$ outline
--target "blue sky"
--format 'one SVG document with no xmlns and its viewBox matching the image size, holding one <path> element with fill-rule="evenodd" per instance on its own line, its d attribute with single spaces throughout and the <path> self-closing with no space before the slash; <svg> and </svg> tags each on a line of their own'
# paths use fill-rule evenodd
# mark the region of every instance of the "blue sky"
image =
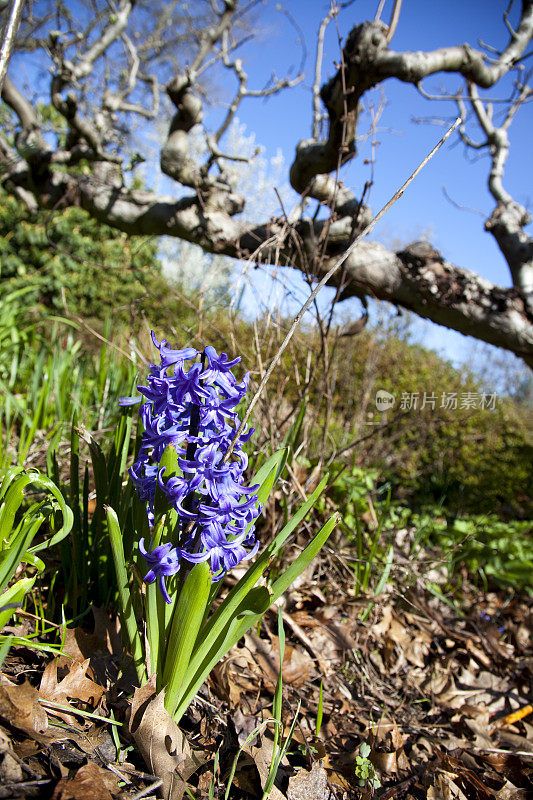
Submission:
<svg viewBox="0 0 533 800">
<path fill-rule="evenodd" d="M 371 235 L 387 244 L 413 241 L 425 234 L 450 262 L 476 272 L 497 284 L 511 285 L 507 267 L 491 236 L 483 231 L 484 222 L 495 205 L 487 189 L 488 160 L 465 152 L 465 146 L 454 140 L 434 158 Z M 282 4 L 268 1 L 258 10 L 259 42 L 249 44 L 242 53 L 252 87 L 262 87 L 270 81 L 273 68 L 278 76 L 296 73 L 299 67 L 302 35 L 307 49 L 306 78 L 302 84 L 267 100 L 246 99 L 239 109 L 239 118 L 265 148 L 269 158 L 280 148 L 289 167 L 298 141 L 311 135 L 311 93 L 316 31 L 330 4 L 321 0 L 286 0 Z M 425 100 L 413 87 L 393 80 L 384 84 L 386 103 L 378 128 L 379 145 L 369 202 L 375 213 L 389 198 L 446 130 L 443 125 L 413 123 L 413 119 L 432 117 L 452 121 L 456 115 L 455 103 Z M 509 0 L 448 0 L 445 4 L 436 0 L 405 0 L 392 46 L 396 50 L 425 50 L 467 42 L 478 48 L 478 40 L 503 48 L 509 35 L 502 19 Z M 511 150 L 503 183 L 517 200 L 531 208 L 531 142 L 532 104 L 521 109 L 510 130 Z M 419 339 L 459 363 L 469 357 L 473 340 L 429 323 L 417 325 Z M 339 14 L 338 29 L 343 40 L 354 25 L 374 17 L 377 1 L 359 0 Z M 368 143 L 344 173 L 344 181 L 359 193 L 370 173 L 361 161 L 370 154 Z M 334 73 L 339 54 L 338 33 L 333 21 L 326 34 L 323 68 L 324 80 Z M 454 91 L 460 83 L 456 76 L 437 75 L 424 81 L 425 91 L 436 94 L 444 88 Z M 505 97 L 510 85 L 509 81 L 482 96 Z M 479 214 L 455 208 L 444 195 L 443 186 L 457 204 L 477 210 Z M 382 17 L 387 22 L 392 3 L 387 1 Z M 301 34 L 291 25 L 285 13 L 289 13 L 301 29 Z M 516 1 L 510 20 L 517 19 L 520 4 Z M 360 131 L 368 127 L 368 115 L 362 118 Z M 376 106 L 380 99 L 380 90 L 371 97 Z M 358 314 L 354 301 L 353 313 Z"/>
</svg>

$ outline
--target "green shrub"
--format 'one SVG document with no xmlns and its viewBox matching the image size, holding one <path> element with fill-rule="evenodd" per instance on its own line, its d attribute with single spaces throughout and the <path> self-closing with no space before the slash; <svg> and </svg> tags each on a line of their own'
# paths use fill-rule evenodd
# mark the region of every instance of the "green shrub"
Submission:
<svg viewBox="0 0 533 800">
<path fill-rule="evenodd" d="M 510 586 L 519 591 L 526 591 L 533 596 L 533 520 L 519 520 L 503 521 L 495 515 L 476 515 L 445 519 L 434 509 L 425 513 L 410 516 L 409 523 L 419 528 L 424 528 L 424 535 L 427 541 L 437 547 L 439 551 L 445 554 L 449 578 L 465 570 L 487 588 L 494 584 L 499 585 Z"/>
<path fill-rule="evenodd" d="M 481 393 L 480 382 L 467 372 L 460 372 L 434 352 L 410 343 L 407 336 L 391 327 L 367 328 L 357 337 L 327 337 L 328 369 L 324 368 L 323 345 L 314 327 L 303 326 L 283 355 L 276 375 L 254 416 L 266 444 L 278 446 L 304 398 L 306 405 L 301 454 L 313 466 L 321 462 L 379 470 L 378 484 L 390 484 L 394 498 L 420 507 L 429 502 L 444 502 L 454 511 L 510 513 L 533 516 L 533 451 L 530 410 L 508 398 L 498 398 L 494 409 L 441 407 L 443 393 Z M 0 260 L 3 291 L 31 286 L 21 303 L 41 302 L 36 318 L 43 319 L 43 304 L 49 312 L 64 313 L 63 296 L 70 314 L 88 320 L 101 334 L 106 318 L 113 318 L 113 340 L 154 327 L 159 335 L 202 347 L 206 339 L 217 348 L 242 355 L 245 366 L 253 370 L 259 362 L 257 345 L 265 366 L 275 354 L 286 329 L 283 319 L 273 328 L 268 317 L 257 322 L 257 329 L 264 332 L 256 339 L 251 323 L 241 318 L 229 319 L 225 310 L 197 312 L 194 298 L 184 298 L 172 292 L 162 276 L 155 256 L 157 243 L 154 239 L 130 237 L 93 221 L 82 209 L 74 208 L 31 216 L 18 200 L 0 193 Z M 393 409 L 379 413 L 374 400 L 379 388 L 396 395 L 396 403 Z M 419 392 L 419 408 L 404 412 L 399 406 L 404 393 Z M 435 407 L 420 407 L 424 392 L 436 395 Z M 149 342 L 142 342 L 149 355 Z M 97 349 L 91 337 L 90 350 Z"/>
<path fill-rule="evenodd" d="M 434 352 L 409 343 L 394 335 L 380 336 L 375 332 L 366 332 L 355 340 L 340 340 L 336 350 L 334 366 L 335 388 L 328 426 L 329 451 L 336 462 L 335 452 L 341 452 L 340 462 L 379 470 L 378 484 L 388 483 L 392 486 L 394 498 L 419 506 L 432 502 L 443 502 L 456 511 L 475 512 L 502 511 L 533 517 L 533 441 L 530 408 L 505 397 L 495 397 L 493 410 L 489 396 L 481 408 L 483 390 L 478 379 L 466 372 L 460 372 Z M 379 388 L 396 396 L 394 408 L 379 412 L 374 401 Z M 321 451 L 320 426 L 324 419 L 324 414 L 318 417 L 312 444 L 311 460 L 319 458 Z M 402 396 L 418 392 L 418 408 L 409 410 L 400 408 Z M 442 407 L 442 397 L 457 393 L 457 409 Z M 435 404 L 421 408 L 424 394 L 435 395 Z M 460 407 L 470 394 L 475 396 L 476 408 Z M 318 390 L 308 405 L 314 408 L 320 399 Z"/>
<path fill-rule="evenodd" d="M 56 313 L 65 313 L 65 306 L 70 314 L 101 322 L 110 316 L 116 322 L 126 324 L 161 305 L 169 289 L 161 274 L 161 268 L 156 258 L 157 240 L 144 237 L 130 237 L 95 221 L 83 209 L 74 207 L 52 212 L 40 211 L 34 216 L 16 199 L 2 192 L 0 196 L 0 260 L 2 281 L 9 281 L 12 288 L 31 285 L 34 291 L 31 299 Z"/>
</svg>

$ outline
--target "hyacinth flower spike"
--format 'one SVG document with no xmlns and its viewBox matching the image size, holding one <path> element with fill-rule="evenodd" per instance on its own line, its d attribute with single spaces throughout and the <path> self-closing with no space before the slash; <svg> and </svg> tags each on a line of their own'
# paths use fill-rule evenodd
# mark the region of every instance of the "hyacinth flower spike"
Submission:
<svg viewBox="0 0 533 800">
<path fill-rule="evenodd" d="M 193 359 L 198 356 L 199 352 L 192 347 L 175 350 L 167 347 L 167 340 L 163 339 L 159 343 L 154 332 L 152 330 L 151 335 L 152 340 L 160 355 L 161 361 L 159 369 L 165 370 L 170 366 L 188 359 Z M 155 369 L 158 369 L 154 365 L 150 365 Z"/>
<path fill-rule="evenodd" d="M 156 546 L 150 551 L 142 545 L 141 552 L 149 568 L 145 576 L 146 583 L 158 582 L 162 596 L 168 604 L 170 599 L 164 583 L 164 576 L 177 573 L 180 563 L 211 562 L 214 580 L 220 580 L 227 571 L 258 550 L 252 525 L 260 510 L 255 487 L 244 487 L 243 478 L 248 458 L 241 448 L 253 431 L 247 431 L 239 439 L 230 460 L 224 463 L 224 455 L 240 423 L 235 408 L 244 396 L 248 383 L 248 375 L 239 384 L 232 371 L 241 359 L 229 360 L 225 353 L 218 354 L 212 346 L 206 347 L 200 363 L 194 361 L 200 353 L 193 348 L 171 349 L 164 338 L 160 342 L 152 332 L 152 339 L 160 355 L 160 365 L 151 364 L 147 384 L 137 386 L 145 400 L 139 412 L 144 430 L 138 459 L 129 471 L 141 501 L 146 502 L 150 526 L 155 524 L 154 499 L 158 489 L 178 516 L 179 524 L 172 533 L 174 540 Z M 164 468 L 158 467 L 169 444 L 176 449 L 179 473 L 166 477 Z M 133 398 L 124 398 L 123 402 L 133 402 Z"/>
</svg>

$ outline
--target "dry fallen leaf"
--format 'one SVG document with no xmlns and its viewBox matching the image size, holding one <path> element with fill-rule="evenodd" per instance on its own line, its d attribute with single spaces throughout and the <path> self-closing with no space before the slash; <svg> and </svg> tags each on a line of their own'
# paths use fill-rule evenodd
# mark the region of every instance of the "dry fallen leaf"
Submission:
<svg viewBox="0 0 533 800">
<path fill-rule="evenodd" d="M 427 792 L 427 796 L 428 800 L 468 800 L 464 794 L 454 781 L 452 775 L 444 772 L 440 772 L 435 777 L 435 781 L 432 786 L 428 787 Z"/>
<path fill-rule="evenodd" d="M 249 755 L 253 760 L 258 771 L 262 789 L 264 789 L 267 780 L 274 755 L 273 748 L 273 741 L 262 734 L 259 745 L 252 743 L 244 747 L 243 751 Z M 281 791 L 274 785 L 273 785 L 269 796 L 270 800 L 286 800 Z M 283 772 L 283 765 L 287 766 L 287 760 L 283 758 L 277 774 L 279 778 Z"/>
<path fill-rule="evenodd" d="M 311 771 L 300 768 L 296 775 L 292 776 L 289 781 L 287 796 L 288 800 L 328 800 L 331 794 L 328 786 L 327 773 L 323 766 L 320 762 L 315 762 L 312 767 Z"/>
<path fill-rule="evenodd" d="M 405 738 L 400 731 L 395 721 L 389 722 L 385 718 L 374 726 L 369 726 L 368 742 L 373 750 L 370 759 L 375 767 L 386 776 L 395 775 L 404 770 L 408 770 L 409 764 L 403 749 Z"/>
<path fill-rule="evenodd" d="M 253 632 L 244 636 L 246 646 L 252 654 L 254 659 L 263 672 L 262 676 L 267 689 L 273 691 L 277 680 L 279 668 L 279 642 L 277 637 L 273 636 L 271 642 L 266 641 Z M 285 684 L 291 684 L 296 688 L 300 687 L 309 680 L 314 669 L 314 662 L 312 657 L 302 649 L 296 648 L 286 644 L 283 662 L 283 680 Z"/>
<path fill-rule="evenodd" d="M 164 690 L 156 695 L 154 674 L 147 683 L 135 691 L 132 703 L 129 728 L 137 746 L 152 773 L 163 781 L 162 789 L 164 800 L 181 800 L 185 791 L 185 781 L 206 761 L 198 752 L 194 752 L 183 734 L 164 707 Z"/>
<path fill-rule="evenodd" d="M 104 610 L 92 607 L 92 612 L 94 620 L 94 630 L 91 634 L 81 628 L 66 628 L 64 645 L 62 651 L 64 655 L 75 661 L 83 662 L 86 658 L 98 656 L 108 656 L 112 654 L 120 655 L 122 651 L 121 638 L 117 628 L 118 620 L 112 621 Z M 61 666 L 68 662 L 64 659 L 59 662 Z"/>
<path fill-rule="evenodd" d="M 0 786 L 4 786 L 9 783 L 16 783 L 22 781 L 22 769 L 16 756 L 12 749 L 10 741 L 7 735 L 0 729 Z"/>
<path fill-rule="evenodd" d="M 0 690 L 0 716 L 12 725 L 40 741 L 48 738 L 42 735 L 47 731 L 48 723 L 46 712 L 39 703 L 39 695 L 36 689 L 27 681 L 22 684 L 14 684 L 2 674 Z"/>
<path fill-rule="evenodd" d="M 479 776 L 473 770 L 466 767 L 461 758 L 468 759 L 468 754 L 457 751 L 461 757 L 457 758 L 444 751 L 435 748 L 435 753 L 438 764 L 438 772 L 443 773 L 453 779 L 453 784 L 464 788 L 467 796 L 474 795 L 477 800 L 490 800 L 493 796 L 492 792 L 484 785 L 483 780 L 484 776 L 481 774 Z M 433 774 L 433 769 L 426 774 L 430 775 Z M 461 797 L 465 795 L 451 795 Z"/>
<path fill-rule="evenodd" d="M 386 634 L 390 627 L 392 620 L 393 614 L 393 610 L 392 605 L 389 604 L 382 609 L 383 616 L 380 622 L 374 624 L 372 629 L 375 637 L 379 638 Z"/>
<path fill-rule="evenodd" d="M 65 706 L 70 707 L 69 699 L 77 700 L 86 703 L 90 703 L 95 707 L 104 692 L 104 688 L 87 677 L 86 673 L 89 666 L 90 659 L 86 658 L 83 662 L 70 662 L 67 668 L 69 672 L 58 682 L 57 669 L 58 663 L 56 658 L 48 664 L 42 676 L 39 690 L 39 694 L 42 699 Z M 50 713 L 55 714 L 67 722 L 72 722 L 74 718 L 67 713 L 51 709 Z"/>
<path fill-rule="evenodd" d="M 211 673 L 210 679 L 214 685 L 214 690 L 221 699 L 227 701 L 232 709 L 239 705 L 242 694 L 250 694 L 257 686 L 261 676 L 258 672 L 257 665 L 247 649 L 234 646 L 226 659 L 216 666 Z"/>
<path fill-rule="evenodd" d="M 51 800 L 112 800 L 113 796 L 109 790 L 108 785 L 114 786 L 117 794 L 118 792 L 117 780 L 111 775 L 111 782 L 108 777 L 109 773 L 104 769 L 94 762 L 90 762 L 80 768 L 72 779 L 62 778 L 56 786 Z"/>
</svg>

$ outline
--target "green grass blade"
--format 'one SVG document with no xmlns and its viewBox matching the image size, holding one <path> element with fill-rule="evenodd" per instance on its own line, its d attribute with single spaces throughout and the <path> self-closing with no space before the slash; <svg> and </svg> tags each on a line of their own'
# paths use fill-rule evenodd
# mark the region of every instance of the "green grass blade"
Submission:
<svg viewBox="0 0 533 800">
<path fill-rule="evenodd" d="M 163 687 L 163 681 L 162 668 L 166 639 L 167 604 L 163 599 L 156 583 L 146 584 L 146 592 L 145 613 L 148 645 L 150 653 L 150 671 L 157 674 L 157 690 L 160 691 Z M 165 530 L 165 518 L 164 516 L 157 521 L 152 539 L 151 549 L 153 550 L 160 545 L 161 538 Z M 173 601 L 171 605 L 173 611 L 175 597 L 169 593 Z M 167 584 L 173 578 L 167 578 Z M 160 601 L 163 601 L 163 606 Z"/>
<path fill-rule="evenodd" d="M 310 497 L 263 552 L 231 591 L 211 617 L 201 633 L 201 639 L 191 660 L 185 681 L 188 686 L 186 693 L 186 701 L 181 701 L 175 715 L 176 720 L 185 712 L 187 706 L 210 670 L 236 641 L 260 619 L 273 601 L 265 587 L 254 587 L 266 568 L 290 535 L 314 505 L 327 484 L 328 477 L 326 475 Z M 333 522 L 327 536 L 335 527 Z M 274 470 L 279 467 L 274 461 Z M 308 548 L 299 556 L 300 560 Z M 317 536 L 323 535 L 324 528 Z M 261 469 L 256 476 L 256 481 L 260 474 Z M 272 476 L 273 468 L 268 475 Z"/>
<path fill-rule="evenodd" d="M 160 662 L 161 648 L 160 650 L 161 633 L 157 601 L 157 595 L 158 589 L 157 584 L 155 582 L 146 585 L 145 605 L 146 609 L 146 632 L 149 650 L 149 661 L 150 675 L 156 673 L 159 677 L 161 665 Z M 158 691 L 163 687 L 157 687 Z M 162 642 L 164 645 L 164 638 Z"/>
<path fill-rule="evenodd" d="M 283 623 L 283 616 L 281 606 L 278 609 L 278 631 L 279 651 L 280 667 L 274 695 L 273 706 L 273 717 L 281 722 L 282 702 L 282 691 L 283 687 L 282 678 L 282 671 L 285 649 L 285 633 Z"/>
<path fill-rule="evenodd" d="M 165 660 L 163 677 L 163 681 L 166 685 L 165 706 L 171 715 L 177 706 L 184 687 L 184 682 L 191 657 L 205 613 L 205 608 L 209 597 L 212 575 L 209 563 L 205 561 L 197 564 L 193 567 L 184 582 L 175 606 Z"/>
<path fill-rule="evenodd" d="M 73 524 L 74 516 L 71 508 L 67 505 L 61 492 L 54 482 L 46 476 L 40 473 L 37 475 L 32 475 L 31 484 L 51 494 L 56 501 L 62 515 L 62 526 L 52 536 L 41 543 L 32 547 L 30 552 L 35 553 L 54 546 L 65 538 L 71 531 Z"/>
<path fill-rule="evenodd" d="M 315 728 L 315 737 L 318 738 L 321 729 L 323 717 L 323 680 L 321 679 L 320 683 L 319 692 L 319 696 L 317 712 Z"/>
<path fill-rule="evenodd" d="M 268 459 L 254 475 L 250 483 L 250 485 L 262 484 L 273 469 L 275 468 L 276 472 L 274 479 L 274 484 L 281 473 L 285 464 L 288 452 L 287 448 L 281 448 Z"/>
<path fill-rule="evenodd" d="M 23 464 L 27 456 L 30 447 L 34 440 L 36 431 L 42 423 L 45 408 L 47 404 L 50 394 L 50 385 L 51 381 L 50 372 L 47 372 L 43 382 L 38 391 L 38 397 L 35 410 L 34 409 L 32 422 L 24 437 L 21 434 L 21 445 L 19 451 L 19 462 Z"/>
<path fill-rule="evenodd" d="M 173 715 L 177 723 L 211 670 L 241 637 L 260 620 L 272 603 L 272 595 L 266 586 L 252 588 L 248 593 L 227 623 L 219 632 L 215 639 L 211 636 L 208 641 L 202 640 L 202 634 L 196 644 L 195 654 L 191 661 L 184 683 L 184 688 L 177 707 Z"/>
<path fill-rule="evenodd" d="M 274 728 L 274 737 L 272 753 L 272 760 L 266 782 L 264 787 L 263 798 L 268 797 L 272 788 L 276 775 L 279 762 L 278 759 L 279 739 L 283 729 L 282 716 L 283 686 L 283 664 L 285 649 L 285 635 L 283 623 L 283 615 L 281 605 L 278 609 L 278 630 L 279 652 L 279 671 L 274 694 L 273 703 L 273 718 L 279 723 Z"/>
<path fill-rule="evenodd" d="M 0 670 L 9 652 L 14 637 L 11 635 L 3 637 L 5 636 L 0 635 Z"/>
<path fill-rule="evenodd" d="M 39 529 L 46 518 L 45 514 L 39 514 L 25 520 L 19 528 L 13 542 L 9 548 L 0 553 L 0 593 L 4 590 L 15 573 L 17 568 L 25 555 L 30 559 L 33 554 L 27 551 L 30 544 Z"/>
<path fill-rule="evenodd" d="M 122 534 L 116 513 L 109 505 L 105 509 L 108 525 L 109 535 L 117 579 L 117 584 L 120 609 L 126 637 L 135 665 L 140 685 L 145 681 L 146 677 L 144 665 L 144 654 L 140 635 L 137 627 L 129 585 L 122 540 Z"/>
<path fill-rule="evenodd" d="M 107 472 L 106 458 L 100 446 L 94 437 L 82 426 L 75 429 L 80 438 L 88 444 L 92 462 L 97 501 L 97 511 L 103 507 L 109 496 L 109 486 Z"/>
<path fill-rule="evenodd" d="M 32 589 L 35 582 L 36 576 L 33 577 L 21 579 L 8 589 L 0 594 L 0 630 L 6 625 L 15 612 L 16 608 L 11 607 L 14 603 L 18 607 L 27 593 Z"/>
<path fill-rule="evenodd" d="M 283 529 L 265 549 L 231 591 L 209 620 L 203 633 L 205 637 L 204 641 L 209 637 L 216 638 L 232 616 L 235 610 L 245 598 L 247 594 L 255 585 L 268 565 L 288 538 L 314 505 L 327 484 L 327 475 Z"/>
<path fill-rule="evenodd" d="M 282 759 L 286 756 L 292 740 L 299 715 L 301 706 L 301 700 L 298 700 L 298 702 L 288 734 L 282 746 L 275 757 L 269 772 L 269 778 L 266 782 L 262 800 L 266 800 L 270 793 Z M 270 782 L 270 775 L 272 775 L 272 778 Z"/>
<path fill-rule="evenodd" d="M 282 575 L 274 582 L 271 588 L 274 602 L 287 590 L 292 583 L 312 561 L 325 543 L 333 530 L 340 520 L 340 514 L 335 513 L 324 525 L 309 544 Z"/>
<path fill-rule="evenodd" d="M 392 567 L 394 554 L 394 548 L 391 546 L 388 551 L 383 571 L 379 581 L 374 591 L 374 595 L 377 596 L 382 593 L 388 581 Z M 375 603 L 370 603 L 363 611 L 360 616 L 361 621 L 366 621 Z"/>
<path fill-rule="evenodd" d="M 0 496 L 2 500 L 2 505 L 0 509 L 0 547 L 5 547 L 4 543 L 9 541 L 14 525 L 15 516 L 24 498 L 24 488 L 31 482 L 31 478 L 30 474 L 17 472 L 11 470 L 6 475 L 2 484 L 2 492 Z"/>
</svg>

